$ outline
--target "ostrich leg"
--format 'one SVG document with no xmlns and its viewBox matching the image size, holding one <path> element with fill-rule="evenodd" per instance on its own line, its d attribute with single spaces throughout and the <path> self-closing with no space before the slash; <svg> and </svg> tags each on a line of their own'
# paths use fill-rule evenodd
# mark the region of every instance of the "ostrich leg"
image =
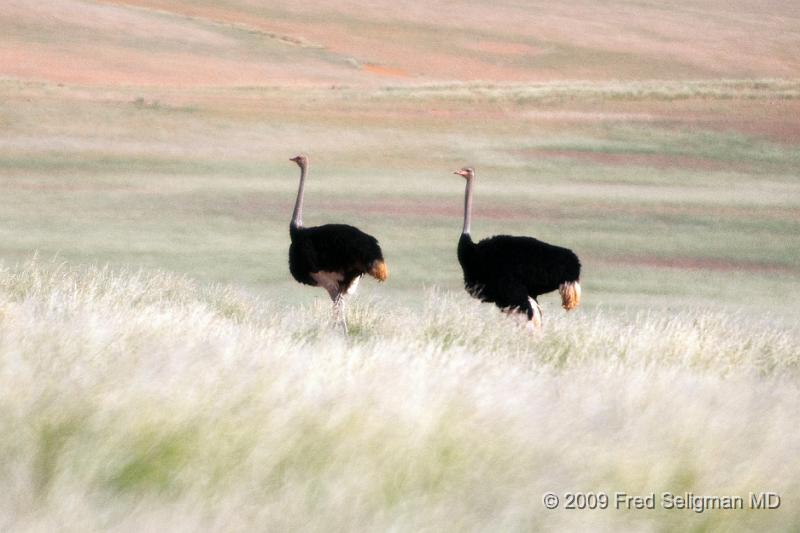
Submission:
<svg viewBox="0 0 800 533">
<path fill-rule="evenodd" d="M 346 319 L 345 300 L 345 294 L 341 293 L 337 298 L 334 303 L 335 313 L 339 322 L 341 322 L 345 336 L 349 335 Z"/>
<path fill-rule="evenodd" d="M 542 311 L 540 306 L 534 298 L 528 297 L 528 322 L 526 327 L 530 330 L 534 331 L 542 327 Z"/>
</svg>

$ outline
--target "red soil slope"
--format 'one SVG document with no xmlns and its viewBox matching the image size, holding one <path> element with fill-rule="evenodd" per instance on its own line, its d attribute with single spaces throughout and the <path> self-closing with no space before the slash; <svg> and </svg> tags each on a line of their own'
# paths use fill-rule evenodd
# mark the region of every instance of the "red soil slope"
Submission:
<svg viewBox="0 0 800 533">
<path fill-rule="evenodd" d="M 198 3 L 191 0 L 52 0 L 45 3 L 6 0 L 0 7 L 0 77 L 93 85 L 239 86 L 246 85 L 370 85 L 479 80 L 509 82 L 576 79 L 605 80 L 732 78 L 796 78 L 800 72 L 800 4 L 774 0 L 754 3 L 741 0 L 677 1 L 664 8 L 661 4 L 581 1 L 534 4 L 513 2 L 478 3 L 459 0 L 444 7 L 436 3 L 400 4 L 386 0 L 335 3 L 237 0 Z"/>
</svg>

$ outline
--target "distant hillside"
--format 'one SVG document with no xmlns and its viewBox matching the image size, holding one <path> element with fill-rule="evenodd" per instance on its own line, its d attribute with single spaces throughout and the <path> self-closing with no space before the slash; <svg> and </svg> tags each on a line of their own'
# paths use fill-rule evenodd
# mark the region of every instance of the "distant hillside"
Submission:
<svg viewBox="0 0 800 533">
<path fill-rule="evenodd" d="M 52 0 L 45 3 L 6 0 L 0 8 L 0 78 L 94 85 L 230 86 L 253 85 L 372 85 L 486 80 L 504 82 L 584 79 L 591 80 L 694 79 L 723 78 L 796 78 L 800 72 L 800 7 L 796 2 L 677 1 L 665 8 L 661 2 L 588 1 L 532 4 L 505 0 L 489 3 L 461 0 L 433 5 L 420 3 L 412 8 L 386 0 L 341 3 L 275 1 L 267 3 L 238 0 L 199 3 L 192 0 Z"/>
</svg>

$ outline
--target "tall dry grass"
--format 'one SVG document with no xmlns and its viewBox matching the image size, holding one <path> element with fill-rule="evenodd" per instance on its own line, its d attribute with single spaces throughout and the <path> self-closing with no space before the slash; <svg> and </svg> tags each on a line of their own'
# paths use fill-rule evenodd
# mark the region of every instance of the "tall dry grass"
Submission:
<svg viewBox="0 0 800 533">
<path fill-rule="evenodd" d="M 76 269 L 35 262 L 0 272 L 0 531 L 285 531 L 375 531 L 688 530 L 721 531 L 739 527 L 779 530 L 800 529 L 800 431 L 797 332 L 751 317 L 696 311 L 634 315 L 581 311 L 566 316 L 546 307 L 544 330 L 529 336 L 512 321 L 459 293 L 429 292 L 421 309 L 393 308 L 389 302 L 363 302 L 350 308 L 351 338 L 330 327 L 328 305 L 285 309 L 227 287 L 206 287 L 169 274 Z M 543 493 L 573 491 L 723 495 L 765 490 L 781 493 L 783 504 L 777 511 L 545 510 Z"/>
</svg>

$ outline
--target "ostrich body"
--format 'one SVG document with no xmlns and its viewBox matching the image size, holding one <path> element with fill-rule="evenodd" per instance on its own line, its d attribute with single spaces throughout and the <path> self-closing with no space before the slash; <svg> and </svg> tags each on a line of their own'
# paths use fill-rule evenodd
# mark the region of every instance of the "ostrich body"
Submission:
<svg viewBox="0 0 800 533">
<path fill-rule="evenodd" d="M 470 294 L 482 301 L 495 303 L 499 308 L 512 312 L 526 313 L 529 326 L 541 326 L 541 309 L 537 300 L 539 295 L 558 290 L 561 296 L 563 308 L 569 311 L 578 306 L 580 299 L 580 262 L 575 253 L 566 248 L 552 245 L 530 237 L 499 235 L 482 240 L 477 243 L 473 242 L 470 233 L 473 184 L 475 176 L 473 168 L 464 168 L 454 173 L 466 178 L 464 224 L 458 246 L 458 258 L 463 270 L 465 287 Z"/>
<path fill-rule="evenodd" d="M 303 226 L 302 216 L 305 182 L 308 170 L 308 158 L 304 155 L 299 155 L 291 159 L 302 169 L 297 197 L 290 225 L 289 265 L 292 276 L 300 283 L 325 288 L 333 302 L 336 317 L 341 320 L 345 333 L 347 333 L 347 327 L 344 315 L 344 296 L 354 293 L 360 279 L 364 274 L 368 274 L 382 282 L 388 278 L 388 269 L 383 259 L 382 251 L 376 239 L 353 226 L 342 224 L 329 224 L 307 228 Z"/>
</svg>

